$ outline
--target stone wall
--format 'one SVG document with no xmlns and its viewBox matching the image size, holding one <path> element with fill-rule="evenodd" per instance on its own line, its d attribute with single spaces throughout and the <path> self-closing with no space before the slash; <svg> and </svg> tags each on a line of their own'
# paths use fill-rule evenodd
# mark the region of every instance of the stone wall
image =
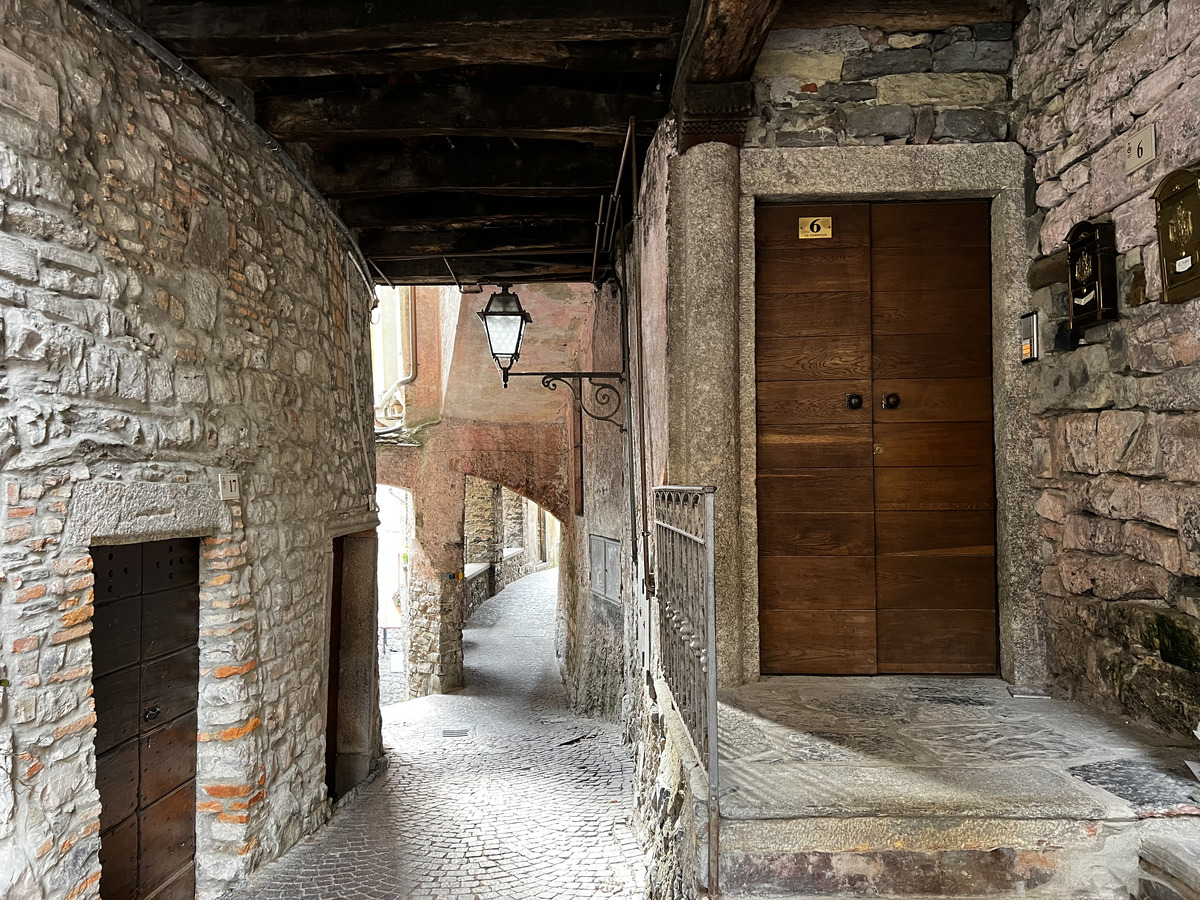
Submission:
<svg viewBox="0 0 1200 900">
<path fill-rule="evenodd" d="M 971 27 L 957 26 L 938 31 L 885 33 L 879 29 L 850 26 L 816 29 L 778 29 L 771 32 L 753 74 L 756 113 L 747 130 L 746 146 L 789 147 L 840 144 L 925 143 L 952 141 L 974 142 L 1004 140 L 1009 132 L 1010 87 L 1008 76 L 1014 53 L 1011 23 L 992 23 Z"/>
<path fill-rule="evenodd" d="M 1032 273 L 1044 322 L 1044 359 L 1034 367 L 1033 477 L 1039 488 L 1051 683 L 1055 693 L 1078 698 L 1169 731 L 1188 732 L 1200 725 L 1200 336 L 1200 302 L 1163 306 L 1151 191 L 1171 169 L 1200 160 L 1200 5 L 1194 1 L 1089 3 L 1036 2 L 1017 32 L 1019 52 L 1014 74 L 1020 140 L 1033 158 L 1037 208 L 1030 225 L 1039 258 Z M 1062 242 L 1075 221 L 1110 218 L 1116 225 L 1121 320 L 1088 330 L 1085 345 L 1073 351 L 1052 351 L 1055 331 L 1068 312 Z M 1127 176 L 1123 137 L 1151 122 L 1157 127 L 1158 160 Z"/>
<path fill-rule="evenodd" d="M 213 105 L 62 0 L 0 0 L 0 314 L 3 318 L 0 427 L 4 511 L 0 583 L 0 896 L 54 900 L 95 897 L 99 878 L 90 633 L 93 576 L 89 546 L 196 534 L 202 542 L 197 857 L 200 894 L 215 895 L 316 828 L 329 814 L 324 782 L 325 670 L 333 535 L 372 528 L 368 329 L 370 294 L 317 205 L 276 160 Z M 241 475 L 242 502 L 219 502 L 214 484 L 222 471 Z"/>
<path fill-rule="evenodd" d="M 494 563 L 498 561 L 498 550 L 503 548 L 503 542 L 499 541 L 501 517 L 501 485 L 474 477 L 467 477 L 465 484 L 464 517 L 464 549 L 466 563 Z"/>
</svg>

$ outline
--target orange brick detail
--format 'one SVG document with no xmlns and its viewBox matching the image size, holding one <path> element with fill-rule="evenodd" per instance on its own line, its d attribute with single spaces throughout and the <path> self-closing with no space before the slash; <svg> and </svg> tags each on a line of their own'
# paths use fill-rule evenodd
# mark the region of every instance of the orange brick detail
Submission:
<svg viewBox="0 0 1200 900">
<path fill-rule="evenodd" d="M 222 811 L 222 804 L 218 801 L 213 800 L 197 802 L 197 809 L 199 812 L 210 813 L 218 813 Z"/>
<path fill-rule="evenodd" d="M 218 820 L 223 822 L 237 824 L 248 824 L 249 815 L 245 813 L 219 813 Z"/>
<path fill-rule="evenodd" d="M 22 603 L 41 598 L 45 596 L 47 592 L 46 586 L 42 584 L 37 584 L 17 592 L 17 601 Z"/>
<path fill-rule="evenodd" d="M 23 653 L 37 648 L 39 643 L 39 636 L 35 635 L 31 635 L 14 641 L 12 647 L 14 653 Z"/>
<path fill-rule="evenodd" d="M 261 724 L 261 720 L 257 717 L 252 717 L 245 725 L 239 726 L 231 727 L 220 732 L 220 739 L 223 741 L 228 741 L 240 739 L 250 734 Z"/>
<path fill-rule="evenodd" d="M 53 674 L 50 679 L 50 683 L 56 683 L 76 680 L 90 676 L 92 672 L 91 666 L 81 666 Z"/>
<path fill-rule="evenodd" d="M 66 585 L 67 590 L 71 592 L 79 591 L 92 586 L 95 582 L 95 576 L 91 573 L 86 573 L 68 581 Z"/>
<path fill-rule="evenodd" d="M 254 838 L 237 850 L 239 856 L 244 856 L 256 847 L 257 847 L 259 842 L 257 838 Z"/>
<path fill-rule="evenodd" d="M 15 542 L 27 539 L 32 535 L 32 526 L 25 524 L 7 527 L 4 532 L 5 540 L 9 542 Z"/>
<path fill-rule="evenodd" d="M 256 667 L 256 661 L 252 660 L 238 666 L 220 666 L 215 669 L 214 674 L 217 679 L 226 678 L 235 675 L 242 675 L 247 673 Z"/>
<path fill-rule="evenodd" d="M 91 633 L 93 629 L 93 625 L 91 621 L 87 621 L 81 625 L 54 633 L 51 637 L 51 643 L 56 644 L 65 643 L 78 638 L 86 636 Z"/>
<path fill-rule="evenodd" d="M 36 854 L 40 859 L 53 848 L 53 839 L 48 839 L 36 849 Z"/>
<path fill-rule="evenodd" d="M 21 506 L 19 507 L 9 507 L 7 513 L 9 518 L 25 518 L 30 517 L 36 514 L 36 506 Z"/>
<path fill-rule="evenodd" d="M 101 875 L 101 871 L 96 871 L 69 892 L 64 900 L 75 900 L 90 888 L 99 882 Z"/>
<path fill-rule="evenodd" d="M 55 569 L 56 573 L 62 575 L 77 574 L 83 572 L 91 571 L 94 563 L 89 555 L 71 560 L 58 560 L 55 564 Z"/>
<path fill-rule="evenodd" d="M 29 767 L 26 772 L 26 777 L 30 778 L 34 776 L 44 768 L 43 764 L 39 761 L 35 760 Z M 64 847 L 64 852 L 68 848 Z"/>
<path fill-rule="evenodd" d="M 208 785 L 204 786 L 204 790 L 209 796 L 219 798 L 247 797 L 252 791 L 249 785 L 219 785 Z"/>
<path fill-rule="evenodd" d="M 60 726 L 55 729 L 54 736 L 56 740 L 71 734 L 77 733 L 95 724 L 96 720 L 96 716 L 95 712 L 91 712 L 86 716 L 66 725 Z"/>
<path fill-rule="evenodd" d="M 62 617 L 63 626 L 69 627 L 73 627 L 91 618 L 94 612 L 94 607 L 89 604 L 78 608 L 66 613 Z"/>
<path fill-rule="evenodd" d="M 229 573 L 225 573 L 214 577 L 205 583 L 205 587 L 213 587 L 228 584 L 232 581 L 232 575 Z"/>
</svg>

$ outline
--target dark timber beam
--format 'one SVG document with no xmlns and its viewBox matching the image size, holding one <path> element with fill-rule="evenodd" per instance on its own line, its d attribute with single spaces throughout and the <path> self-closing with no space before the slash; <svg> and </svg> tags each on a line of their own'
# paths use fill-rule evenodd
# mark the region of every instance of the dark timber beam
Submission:
<svg viewBox="0 0 1200 900">
<path fill-rule="evenodd" d="M 275 55 L 203 57 L 196 60 L 198 68 L 210 77 L 265 78 L 343 75 L 371 75 L 428 71 L 452 67 L 490 65 L 528 65 L 585 71 L 654 74 L 669 74 L 674 68 L 679 48 L 678 35 L 663 39 L 587 41 L 537 41 L 515 42 L 500 37 L 469 44 L 445 43 L 402 50 L 367 51 L 355 53 L 312 53 Z"/>
<path fill-rule="evenodd" d="M 514 283 L 551 282 L 585 282 L 591 280 L 591 255 L 587 254 L 576 257 L 557 258 L 552 260 L 523 257 L 500 259 L 474 258 L 460 258 L 408 260 L 382 260 L 376 263 L 381 273 L 394 284 L 450 285 L 456 283 L 497 283 L 503 281 Z"/>
<path fill-rule="evenodd" d="M 747 80 L 751 74 L 783 0 L 693 0 L 675 80 L 677 94 L 685 84 L 717 84 Z"/>
<path fill-rule="evenodd" d="M 439 231 L 371 231 L 359 235 L 359 244 L 365 255 L 374 261 L 451 257 L 466 258 L 499 257 L 586 254 L 593 249 L 596 233 L 596 227 L 577 223 L 556 223 L 550 221 L 531 225 L 482 228 L 468 228 Z"/>
<path fill-rule="evenodd" d="M 599 215 L 599 195 L 574 198 L 495 197 L 481 194 L 445 192 L 413 194 L 340 201 L 338 208 L 339 214 L 346 225 L 352 228 L 378 228 L 389 227 L 434 228 L 464 224 L 478 225 L 526 220 L 550 219 L 594 223 Z"/>
<path fill-rule="evenodd" d="M 406 0 L 402 2 L 330 2 L 326 0 L 260 0 L 256 2 L 215 2 L 172 3 L 145 2 L 140 23 L 149 32 L 184 58 L 303 54 L 415 48 L 436 44 L 467 44 L 492 41 L 502 34 L 515 48 L 527 41 L 566 41 L 665 38 L 678 31 L 687 8 L 677 0 L 471 0 L 456 3 L 445 0 Z"/>
<path fill-rule="evenodd" d="M 740 146 L 751 111 L 752 90 L 748 81 L 783 0 L 692 0 L 681 53 L 675 77 L 672 105 L 680 125 L 680 151 L 686 151 L 690 146 L 703 141 L 719 141 Z"/>
<path fill-rule="evenodd" d="M 265 98 L 258 105 L 259 124 L 281 141 L 325 142 L 351 139 L 398 138 L 437 135 L 462 135 L 569 139 L 616 145 L 622 144 L 631 115 L 646 124 L 646 137 L 651 136 L 654 123 L 666 112 L 665 103 L 653 97 L 631 93 L 605 92 L 545 86 L 477 86 L 457 85 L 431 87 L 407 86 L 336 92 L 313 96 Z"/>
<path fill-rule="evenodd" d="M 935 3 L 918 0 L 785 0 L 774 25 L 780 28 L 804 28 L 809 29 L 851 24 L 882 29 L 886 31 L 918 31 L 943 29 L 952 25 L 970 25 L 997 22 L 1010 22 L 1020 18 L 1029 7 L 1021 0 L 939 0 Z"/>
<path fill-rule="evenodd" d="M 540 196 L 570 196 L 611 191 L 620 161 L 619 150 L 566 141 L 519 141 L 476 138 L 434 139 L 405 142 L 382 142 L 366 145 L 356 145 L 316 155 L 313 183 L 329 198 L 343 198 L 440 190 Z"/>
</svg>

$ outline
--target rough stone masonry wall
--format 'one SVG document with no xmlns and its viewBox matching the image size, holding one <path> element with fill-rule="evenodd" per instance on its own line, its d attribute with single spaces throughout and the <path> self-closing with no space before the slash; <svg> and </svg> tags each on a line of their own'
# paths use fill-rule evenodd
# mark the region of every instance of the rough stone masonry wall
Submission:
<svg viewBox="0 0 1200 900">
<path fill-rule="evenodd" d="M 746 147 L 800 147 L 839 144 L 926 143 L 949 141 L 1003 141 L 1009 133 L 1009 70 L 1013 58 L 1012 25 L 1006 22 L 953 27 L 939 31 L 886 33 L 876 28 L 849 26 L 818 29 L 779 29 L 771 31 L 754 73 L 756 113 L 747 130 Z"/>
<path fill-rule="evenodd" d="M 198 878 L 201 895 L 214 895 L 324 822 L 324 680 L 332 533 L 370 527 L 374 477 L 363 441 L 369 434 L 368 293 L 316 205 L 268 152 L 235 127 L 220 110 L 62 0 L 0 0 L 0 353 L 0 461 L 3 483 L 0 570 L 0 897 L 72 900 L 97 897 L 99 807 L 93 746 L 95 714 L 91 697 L 92 539 L 135 541 L 202 533 L 199 734 Z M 219 503 L 213 484 L 224 470 L 241 474 L 242 503 Z"/>
<path fill-rule="evenodd" d="M 1030 227 L 1040 258 L 1033 270 L 1047 351 L 1067 310 L 1062 242 L 1075 221 L 1109 217 L 1116 225 L 1121 320 L 1088 330 L 1085 345 L 1071 352 L 1047 352 L 1032 374 L 1036 433 L 1032 474 L 1043 489 L 1040 501 L 1052 689 L 1174 732 L 1192 731 L 1200 722 L 1200 303 L 1162 306 L 1152 191 L 1167 172 L 1200 158 L 1200 1 L 1039 0 L 1019 28 L 1014 81 L 1020 140 L 1031 153 L 1036 184 L 1036 211 Z M 1125 175 L 1125 136 L 1152 121 L 1157 127 L 1158 160 L 1139 172 Z"/>
</svg>

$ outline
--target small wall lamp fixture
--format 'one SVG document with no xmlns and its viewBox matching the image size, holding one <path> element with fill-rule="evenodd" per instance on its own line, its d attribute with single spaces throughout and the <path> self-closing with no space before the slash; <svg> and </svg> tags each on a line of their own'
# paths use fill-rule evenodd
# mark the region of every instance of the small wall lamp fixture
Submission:
<svg viewBox="0 0 1200 900">
<path fill-rule="evenodd" d="M 623 420 L 618 418 L 622 408 L 621 389 L 605 380 L 624 382 L 624 372 L 512 372 L 511 368 L 518 361 L 525 326 L 532 322 L 532 317 L 521 305 L 518 295 L 511 292 L 511 283 L 500 283 L 501 291 L 491 295 L 484 309 L 477 313 L 484 326 L 488 339 L 490 352 L 502 376 L 503 387 L 507 390 L 509 377 L 540 377 L 544 388 L 555 391 L 559 383 L 565 384 L 573 394 L 583 412 L 597 421 L 609 421 L 625 430 Z M 590 398 L 593 408 L 589 409 L 583 386 L 585 378 L 592 389 Z"/>
</svg>

